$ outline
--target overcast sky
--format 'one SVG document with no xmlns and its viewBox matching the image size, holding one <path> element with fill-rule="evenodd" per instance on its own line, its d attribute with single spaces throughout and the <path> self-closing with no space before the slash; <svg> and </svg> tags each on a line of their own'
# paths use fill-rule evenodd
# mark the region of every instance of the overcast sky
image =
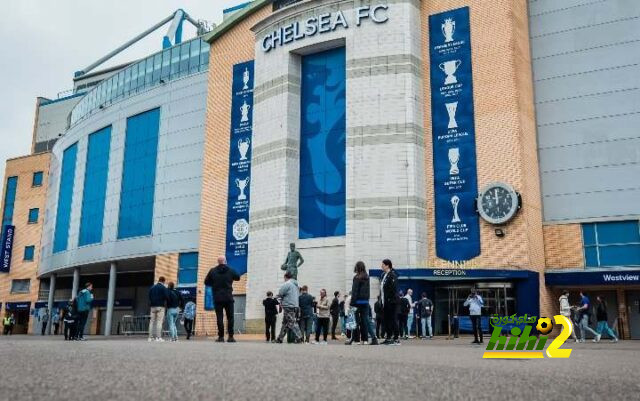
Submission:
<svg viewBox="0 0 640 401">
<path fill-rule="evenodd" d="M 166 17 L 178 8 L 182 8 L 196 20 L 202 19 L 220 24 L 222 17 L 222 10 L 242 3 L 246 0 L 75 0 L 25 0 L 9 1 L 2 1 L 2 15 L 0 25 L 0 37 L 3 43 L 0 52 L 0 87 L 2 91 L 0 98 L 0 170 L 4 177 L 5 159 L 29 154 L 33 130 L 36 97 L 40 96 L 55 99 L 58 93 L 72 88 L 73 72 L 84 68 L 117 47 Z M 169 25 L 165 25 L 156 32 L 108 62 L 103 67 L 136 59 L 161 50 L 163 37 Z M 183 40 L 189 39 L 195 35 L 195 28 L 185 22 Z"/>
</svg>

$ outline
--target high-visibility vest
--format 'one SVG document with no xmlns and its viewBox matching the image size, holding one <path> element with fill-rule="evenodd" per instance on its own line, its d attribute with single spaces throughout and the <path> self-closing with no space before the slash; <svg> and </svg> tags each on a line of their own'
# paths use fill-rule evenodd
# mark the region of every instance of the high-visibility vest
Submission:
<svg viewBox="0 0 640 401">
<path fill-rule="evenodd" d="M 4 321 L 4 325 L 7 326 L 11 325 L 11 319 L 10 317 L 6 317 L 2 320 Z"/>
</svg>

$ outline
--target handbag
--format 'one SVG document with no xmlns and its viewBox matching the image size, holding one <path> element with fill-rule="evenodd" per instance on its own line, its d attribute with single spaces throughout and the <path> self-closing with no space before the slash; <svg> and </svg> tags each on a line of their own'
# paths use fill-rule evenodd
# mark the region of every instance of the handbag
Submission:
<svg viewBox="0 0 640 401">
<path fill-rule="evenodd" d="M 357 322 L 355 317 L 355 313 L 353 308 L 350 308 L 346 317 L 345 326 L 347 330 L 355 330 L 357 327 Z"/>
</svg>

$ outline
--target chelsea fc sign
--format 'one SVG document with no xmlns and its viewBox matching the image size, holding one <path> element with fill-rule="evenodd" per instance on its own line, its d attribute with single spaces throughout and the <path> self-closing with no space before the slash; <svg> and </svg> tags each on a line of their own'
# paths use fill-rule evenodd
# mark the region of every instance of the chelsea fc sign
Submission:
<svg viewBox="0 0 640 401">
<path fill-rule="evenodd" d="M 332 32 L 338 29 L 348 29 L 351 23 L 358 27 L 367 20 L 377 24 L 381 24 L 388 21 L 388 5 L 382 4 L 372 6 L 362 6 L 355 8 L 353 18 L 355 20 L 349 21 L 342 10 L 332 13 L 326 13 L 310 17 L 303 21 L 296 21 L 283 26 L 262 38 L 261 46 L 263 51 L 267 52 L 279 46 L 283 46 L 290 43 L 320 34 Z"/>
</svg>

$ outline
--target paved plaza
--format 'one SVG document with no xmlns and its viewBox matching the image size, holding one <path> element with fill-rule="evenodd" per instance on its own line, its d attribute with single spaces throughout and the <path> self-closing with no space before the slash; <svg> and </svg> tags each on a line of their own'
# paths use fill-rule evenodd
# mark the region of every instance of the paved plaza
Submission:
<svg viewBox="0 0 640 401">
<path fill-rule="evenodd" d="M 570 359 L 516 360 L 482 360 L 483 348 L 470 345 L 468 339 L 421 341 L 407 341 L 398 347 L 345 346 L 336 342 L 326 346 L 266 344 L 256 340 L 244 339 L 235 344 L 218 344 L 209 339 L 171 343 L 148 343 L 142 338 L 116 338 L 92 337 L 86 342 L 65 342 L 60 338 L 30 336 L 0 337 L 0 353 L 2 360 L 0 400 L 337 400 L 543 400 L 547 401 L 574 398 L 585 400 L 628 400 L 640 394 L 640 342 L 566 344 L 574 350 Z"/>
</svg>

